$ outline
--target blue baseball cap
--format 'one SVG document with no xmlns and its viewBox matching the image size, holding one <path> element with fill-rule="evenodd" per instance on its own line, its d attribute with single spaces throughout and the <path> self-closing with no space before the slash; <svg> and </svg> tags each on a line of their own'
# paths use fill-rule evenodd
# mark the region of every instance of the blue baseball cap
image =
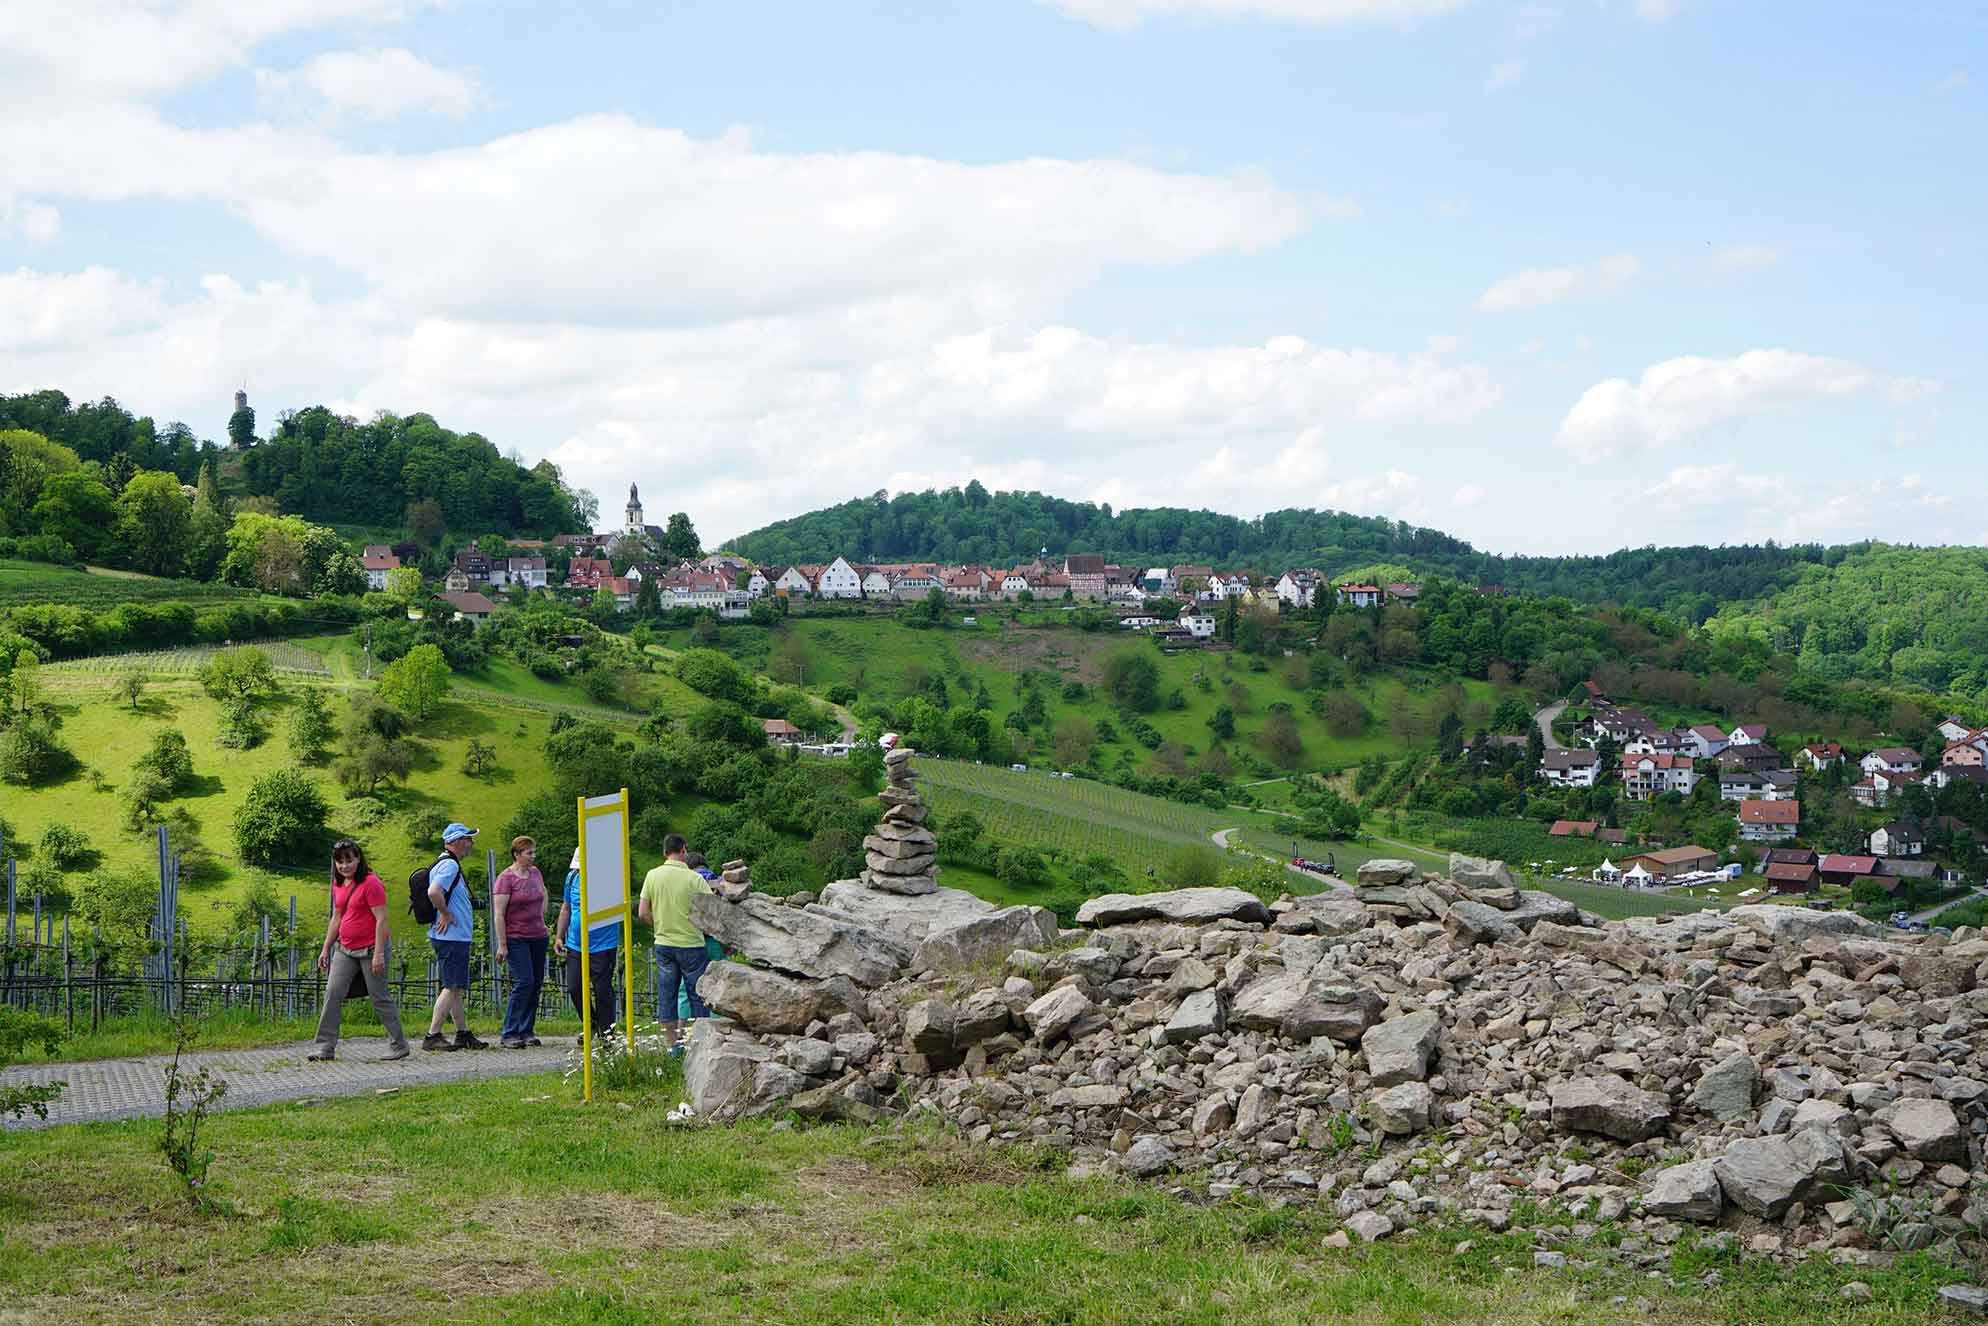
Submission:
<svg viewBox="0 0 1988 1326">
<path fill-rule="evenodd" d="M 442 833 L 442 844 L 447 845 L 461 839 L 474 837 L 479 833 L 477 829 L 467 827 L 459 822 L 449 823 Z"/>
</svg>

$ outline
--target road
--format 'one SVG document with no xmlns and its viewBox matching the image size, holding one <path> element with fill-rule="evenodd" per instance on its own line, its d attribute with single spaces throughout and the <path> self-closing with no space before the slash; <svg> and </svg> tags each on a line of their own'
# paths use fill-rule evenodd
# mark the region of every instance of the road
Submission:
<svg viewBox="0 0 1988 1326">
<path fill-rule="evenodd" d="M 1237 843 L 1237 849 L 1283 865 L 1288 872 L 1314 884 L 1322 884 L 1329 888 L 1350 888 L 1346 881 L 1314 873 L 1300 868 L 1283 859 L 1260 851 L 1245 844 Z M 1215 831 L 1209 836 L 1214 844 L 1225 851 L 1230 848 L 1230 835 L 1239 830 L 1235 827 Z"/>
<path fill-rule="evenodd" d="M 1988 886 L 1984 886 L 1960 898 L 1953 899 L 1912 915 L 1910 919 L 1916 922 L 1930 922 L 1934 916 L 1952 906 L 1977 898 L 1988 897 Z"/>
<path fill-rule="evenodd" d="M 1552 725 L 1569 704 L 1563 698 L 1537 711 L 1533 716 L 1541 734 L 1545 750 L 1551 751 L 1563 749 L 1552 731 Z"/>
</svg>

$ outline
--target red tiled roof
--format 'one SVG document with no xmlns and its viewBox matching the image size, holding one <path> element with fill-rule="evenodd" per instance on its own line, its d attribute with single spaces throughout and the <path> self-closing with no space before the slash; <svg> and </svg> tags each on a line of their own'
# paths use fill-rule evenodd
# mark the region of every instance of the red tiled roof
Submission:
<svg viewBox="0 0 1988 1326">
<path fill-rule="evenodd" d="M 1800 802 L 1793 800 L 1758 800 L 1751 799 L 1740 802 L 1739 822 L 1744 825 L 1794 825 L 1800 823 Z"/>
<path fill-rule="evenodd" d="M 1819 869 L 1828 873 L 1859 874 L 1867 875 L 1875 872 L 1878 862 L 1877 857 L 1866 855 L 1838 854 L 1828 854 L 1822 858 Z"/>
</svg>

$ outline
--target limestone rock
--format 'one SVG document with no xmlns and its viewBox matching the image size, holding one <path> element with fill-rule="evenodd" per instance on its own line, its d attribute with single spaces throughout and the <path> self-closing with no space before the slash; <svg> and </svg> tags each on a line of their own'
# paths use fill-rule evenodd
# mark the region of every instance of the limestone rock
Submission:
<svg viewBox="0 0 1988 1326">
<path fill-rule="evenodd" d="M 866 872 L 865 881 L 871 888 L 894 896 L 911 897 L 930 894 L 939 888 L 936 879 L 932 874 L 903 875 L 877 874 Z"/>
<path fill-rule="evenodd" d="M 1807 908 L 1770 904 L 1752 904 L 1731 908 L 1725 915 L 1733 921 L 1753 929 L 1774 943 L 1797 945 L 1812 937 L 1877 936 L 1885 934 L 1882 928 L 1852 912 L 1844 911 L 1815 911 Z"/>
<path fill-rule="evenodd" d="M 865 852 L 866 868 L 871 875 L 892 875 L 899 876 L 930 875 L 937 855 L 922 850 L 916 855 L 899 856 L 887 855 L 871 849 Z"/>
<path fill-rule="evenodd" d="M 1643 1208 L 1648 1214 L 1704 1222 L 1716 1221 L 1724 1209 L 1724 1195 L 1714 1160 L 1697 1160 L 1659 1170 L 1643 1199 Z"/>
<path fill-rule="evenodd" d="M 935 927 L 941 929 L 999 910 L 995 905 L 962 890 L 939 887 L 918 896 L 883 896 L 857 880 L 831 882 L 822 891 L 819 903 L 809 910 L 853 922 L 881 932 L 915 950 Z"/>
<path fill-rule="evenodd" d="M 1188 994 L 1164 1028 L 1163 1037 L 1167 1044 L 1185 1043 L 1221 1033 L 1227 1024 L 1220 996 L 1216 990 L 1211 988 L 1198 990 Z"/>
<path fill-rule="evenodd" d="M 713 895 L 699 894 L 691 899 L 692 922 L 705 934 L 717 937 L 726 947 L 782 972 L 819 978 L 842 974 L 865 988 L 876 988 L 895 978 L 910 960 L 910 950 L 886 935 L 853 922 L 838 921 L 813 911 L 787 907 L 758 894 L 737 903 L 727 903 Z"/>
<path fill-rule="evenodd" d="M 1408 860 L 1388 858 L 1374 858 L 1363 863 L 1357 868 L 1356 879 L 1359 885 L 1377 884 L 1391 885 L 1412 879 L 1416 873 L 1416 866 Z"/>
<path fill-rule="evenodd" d="M 1435 1052 L 1441 1029 L 1440 1015 L 1434 1010 L 1424 1010 L 1381 1022 L 1367 1029 L 1359 1039 L 1374 1086 L 1385 1087 L 1408 1081 L 1421 1081 L 1427 1077 L 1431 1058 Z"/>
<path fill-rule="evenodd" d="M 1076 913 L 1077 924 L 1085 926 L 1108 926 L 1138 921 L 1153 920 L 1193 924 L 1228 919 L 1268 923 L 1269 911 L 1257 897 L 1239 888 L 1191 888 L 1144 894 L 1109 894 L 1087 900 Z"/>
<path fill-rule="evenodd" d="M 1641 1090 L 1621 1078 L 1608 1074 L 1580 1077 L 1551 1084 L 1548 1089 L 1553 1126 L 1560 1131 L 1594 1133 L 1629 1143 L 1659 1135 L 1670 1116 L 1669 1101 L 1661 1095 Z"/>
<path fill-rule="evenodd" d="M 822 998 L 821 986 L 737 961 L 711 962 L 698 984 L 698 995 L 713 1012 L 736 1021 L 758 1033 L 798 1034 L 817 1018 Z"/>
<path fill-rule="evenodd" d="M 1824 1194 L 1849 1178 L 1840 1138 L 1821 1129 L 1806 1129 L 1784 1135 L 1744 1139 L 1732 1143 L 1714 1165 L 1725 1197 L 1746 1212 L 1764 1219 L 1778 1219 L 1796 1201 Z"/>
<path fill-rule="evenodd" d="M 927 932 L 916 953 L 915 966 L 936 971 L 961 970 L 999 959 L 1018 948 L 1047 948 L 1056 942 L 1057 927 L 1054 913 L 1039 907 L 1013 906 L 971 917 Z"/>
<path fill-rule="evenodd" d="M 1384 1003 L 1373 990 L 1310 977 L 1302 973 L 1286 973 L 1257 979 L 1235 997 L 1229 1021 L 1246 1029 L 1273 1030 L 1288 1039 L 1306 1040 L 1322 1034 L 1343 1042 L 1355 1041 L 1378 1019 Z"/>
<path fill-rule="evenodd" d="M 1150 1177 L 1170 1169 L 1176 1160 L 1173 1151 L 1157 1137 L 1145 1136 L 1135 1140 L 1120 1160 L 1125 1171 L 1137 1177 Z"/>
<path fill-rule="evenodd" d="M 1424 1131 L 1430 1126 L 1435 1107 L 1435 1095 L 1427 1084 L 1419 1081 L 1402 1083 L 1377 1093 L 1369 1101 L 1372 1120 L 1381 1131 L 1394 1136 L 1408 1136 Z"/>
<path fill-rule="evenodd" d="M 915 1003 L 906 1011 L 904 1024 L 906 1044 L 915 1052 L 930 1055 L 944 1054 L 954 1047 L 955 1009 L 951 1002 L 942 998 L 928 998 Z"/>
<path fill-rule="evenodd" d="M 1511 913 L 1474 901 L 1462 901 L 1452 905 L 1444 917 L 1444 928 L 1465 946 L 1507 941 L 1518 937 L 1523 931 L 1510 919 Z"/>
<path fill-rule="evenodd" d="M 972 993 L 958 1007 L 954 1022 L 954 1043 L 964 1048 L 1007 1032 L 1011 1019 L 1011 1011 L 1005 998 L 998 989 L 982 989 Z"/>
<path fill-rule="evenodd" d="M 1023 1017 L 1036 1039 L 1046 1044 L 1054 1042 L 1082 1017 L 1093 1009 L 1093 1002 L 1076 986 L 1060 986 L 1039 997 L 1024 1010 Z"/>
<path fill-rule="evenodd" d="M 1363 1210 L 1352 1215 L 1346 1222 L 1347 1229 L 1363 1243 L 1373 1243 L 1386 1238 L 1396 1230 L 1393 1220 L 1379 1211 Z"/>
<path fill-rule="evenodd" d="M 1952 1105 L 1941 1099 L 1909 1098 L 1897 1101 L 1878 1110 L 1876 1118 L 1911 1155 L 1925 1161 L 1965 1160 L 1967 1156 L 1965 1136 Z"/>
<path fill-rule="evenodd" d="M 686 1044 L 683 1069 L 686 1099 L 701 1118 L 732 1118 L 743 1112 L 750 1100 L 755 1072 L 761 1064 L 771 1061 L 775 1053 L 733 1022 L 719 1017 L 694 1020 Z"/>
<path fill-rule="evenodd" d="M 1693 1090 L 1690 1101 L 1694 1108 L 1723 1123 L 1751 1115 L 1760 1080 L 1758 1066 L 1750 1055 L 1740 1051 L 1730 1055 L 1707 1070 Z"/>
<path fill-rule="evenodd" d="M 1514 881 L 1505 861 L 1450 852 L 1448 864 L 1448 877 L 1455 882 L 1473 889 L 1486 888 L 1513 888 Z"/>
</svg>

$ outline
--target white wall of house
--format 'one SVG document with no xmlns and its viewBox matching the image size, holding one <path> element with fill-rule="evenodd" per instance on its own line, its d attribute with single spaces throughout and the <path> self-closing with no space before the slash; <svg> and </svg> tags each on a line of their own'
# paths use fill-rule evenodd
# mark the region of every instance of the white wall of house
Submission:
<svg viewBox="0 0 1988 1326">
<path fill-rule="evenodd" d="M 822 598 L 857 598 L 862 596 L 863 588 L 862 578 L 844 557 L 838 557 L 822 571 L 817 591 Z"/>
</svg>

